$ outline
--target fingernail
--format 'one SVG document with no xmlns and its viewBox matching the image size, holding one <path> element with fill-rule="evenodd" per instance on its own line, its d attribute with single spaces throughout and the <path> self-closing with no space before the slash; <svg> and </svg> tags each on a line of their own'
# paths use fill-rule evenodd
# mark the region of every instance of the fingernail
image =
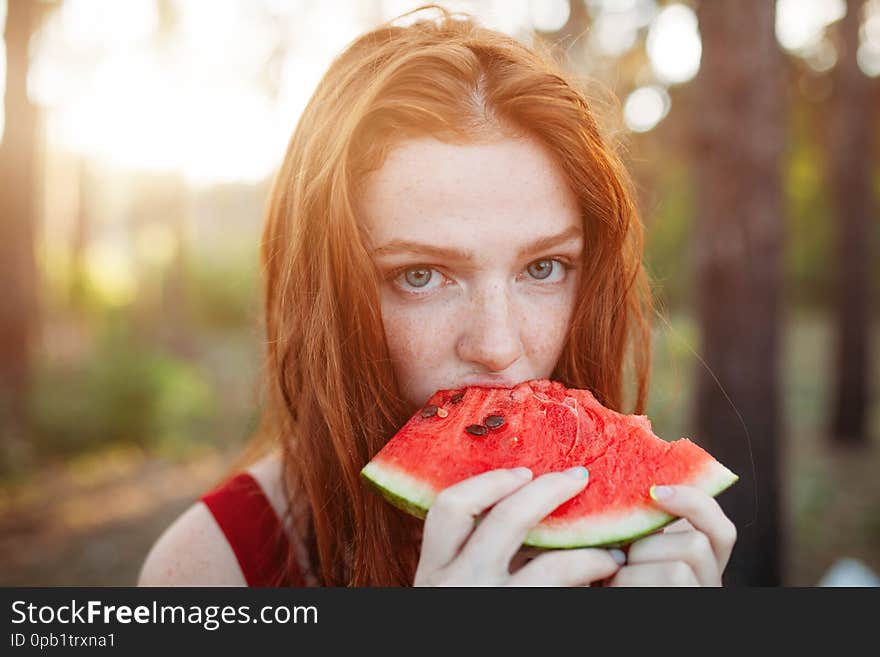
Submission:
<svg viewBox="0 0 880 657">
<path fill-rule="evenodd" d="M 589 472 L 585 467 L 581 466 L 577 466 L 566 470 L 563 472 L 570 477 L 582 481 L 589 479 Z"/>
<path fill-rule="evenodd" d="M 655 485 L 650 488 L 650 495 L 653 499 L 658 500 L 664 500 L 668 499 L 673 495 L 674 491 L 670 486 Z"/>
<path fill-rule="evenodd" d="M 532 479 L 533 473 L 529 468 L 525 467 L 518 467 L 511 470 L 512 473 L 519 478 L 526 479 Z"/>
<path fill-rule="evenodd" d="M 610 549 L 609 551 L 610 555 L 618 565 L 624 565 L 627 560 L 626 554 L 622 550 L 618 549 Z"/>
</svg>

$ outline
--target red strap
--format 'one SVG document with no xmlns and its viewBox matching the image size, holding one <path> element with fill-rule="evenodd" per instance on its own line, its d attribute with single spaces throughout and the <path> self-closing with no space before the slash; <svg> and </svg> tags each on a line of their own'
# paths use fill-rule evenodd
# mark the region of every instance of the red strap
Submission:
<svg viewBox="0 0 880 657">
<path fill-rule="evenodd" d="M 287 537 L 275 512 L 260 485 L 249 473 L 243 472 L 231 478 L 200 498 L 210 510 L 234 552 L 249 587 L 305 586 L 300 573 L 295 573 L 291 582 L 284 578 L 283 568 L 288 558 L 289 546 Z"/>
</svg>

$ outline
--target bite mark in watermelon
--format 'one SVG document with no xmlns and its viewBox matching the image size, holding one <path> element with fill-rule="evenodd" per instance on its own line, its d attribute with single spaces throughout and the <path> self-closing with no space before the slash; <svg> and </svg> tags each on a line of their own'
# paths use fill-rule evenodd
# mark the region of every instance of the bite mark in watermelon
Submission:
<svg viewBox="0 0 880 657">
<path fill-rule="evenodd" d="M 464 479 L 497 468 L 529 467 L 536 476 L 583 464 L 590 472 L 589 484 L 583 491 L 557 508 L 526 536 L 525 545 L 548 548 L 565 548 L 625 545 L 670 523 L 674 518 L 658 508 L 648 494 L 653 484 L 689 485 L 715 496 L 734 483 L 739 477 L 687 438 L 667 442 L 654 434 L 647 416 L 624 415 L 602 406 L 588 390 L 570 389 L 555 381 L 536 379 L 508 388 L 473 387 L 437 391 L 420 412 L 415 413 L 360 473 L 395 506 L 423 518 L 440 491 Z"/>
</svg>

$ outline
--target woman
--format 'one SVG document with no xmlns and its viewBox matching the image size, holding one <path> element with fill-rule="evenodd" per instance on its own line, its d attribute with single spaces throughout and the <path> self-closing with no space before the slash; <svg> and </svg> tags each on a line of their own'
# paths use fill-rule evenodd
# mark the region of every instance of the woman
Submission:
<svg viewBox="0 0 880 657">
<path fill-rule="evenodd" d="M 265 369 L 267 400 L 254 452 L 268 452 L 245 472 L 211 492 L 181 516 L 156 543 L 143 566 L 141 584 L 539 585 L 719 585 L 737 533 L 711 497 L 688 487 L 661 488 L 657 506 L 685 519 L 666 531 L 638 540 L 628 551 L 591 549 L 531 553 L 519 549 L 528 530 L 588 483 L 584 468 L 534 477 L 527 469 L 497 470 L 467 480 L 441 492 L 424 523 L 399 512 L 363 485 L 358 471 L 435 390 L 477 384 L 508 386 L 532 378 L 552 378 L 570 387 L 590 389 L 605 406 L 622 409 L 625 355 L 632 353 L 636 413 L 644 409 L 649 365 L 649 298 L 641 258 L 641 228 L 624 168 L 600 135 L 590 106 L 547 56 L 441 9 L 441 17 L 400 28 L 388 24 L 357 39 L 330 67 L 300 119 L 271 193 L 261 247 L 267 346 Z M 474 518 L 489 511 L 476 530 Z"/>
</svg>

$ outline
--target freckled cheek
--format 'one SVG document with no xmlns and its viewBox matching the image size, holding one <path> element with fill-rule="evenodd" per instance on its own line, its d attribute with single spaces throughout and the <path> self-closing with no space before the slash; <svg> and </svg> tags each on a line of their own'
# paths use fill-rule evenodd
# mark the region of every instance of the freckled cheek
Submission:
<svg viewBox="0 0 880 657">
<path fill-rule="evenodd" d="M 573 295 L 565 295 L 541 300 L 530 306 L 528 313 L 524 315 L 522 337 L 531 361 L 542 370 L 552 370 L 561 352 L 567 333 L 572 313 Z"/>
<path fill-rule="evenodd" d="M 455 332 L 454 323 L 448 314 L 434 312 L 427 308 L 416 308 L 402 309 L 394 307 L 383 309 L 383 320 L 389 348 L 396 367 L 400 373 L 411 376 L 419 372 L 430 370 L 443 362 L 454 349 Z"/>
</svg>

